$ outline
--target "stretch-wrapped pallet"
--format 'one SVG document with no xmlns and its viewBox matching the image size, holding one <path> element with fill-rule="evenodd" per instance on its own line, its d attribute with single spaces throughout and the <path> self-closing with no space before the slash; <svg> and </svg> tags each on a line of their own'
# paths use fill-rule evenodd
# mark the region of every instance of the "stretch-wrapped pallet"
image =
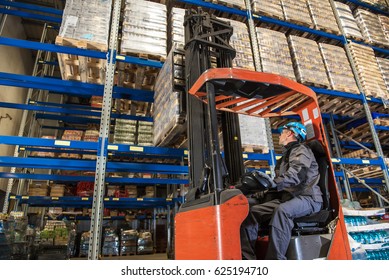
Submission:
<svg viewBox="0 0 389 280">
<path fill-rule="evenodd" d="M 251 0 L 252 10 L 256 14 L 268 16 L 283 20 L 284 20 L 284 17 L 282 7 L 281 0 L 270 0 L 266 1 L 256 0 Z"/>
<path fill-rule="evenodd" d="M 231 37 L 229 42 L 232 48 L 236 49 L 236 55 L 232 62 L 232 66 L 235 68 L 241 68 L 251 70 L 255 70 L 252 51 L 251 46 L 250 38 L 247 26 L 244 23 L 233 20 L 219 19 L 230 23 L 233 28 L 233 33 Z"/>
<path fill-rule="evenodd" d="M 387 89 L 386 96 L 387 96 L 386 99 L 388 99 L 389 85 L 389 59 L 386 58 L 376 57 L 377 62 L 382 75 L 384 81 Z"/>
<path fill-rule="evenodd" d="M 116 119 L 116 122 L 114 130 L 114 134 L 113 143 L 122 144 L 134 145 L 136 141 L 136 129 L 137 121 L 135 120 L 120 119 Z"/>
<path fill-rule="evenodd" d="M 359 94 L 359 91 L 348 59 L 345 50 L 341 47 L 323 43 L 319 43 L 319 47 L 323 58 L 327 73 L 330 82 L 331 88 L 335 90 L 342 91 Z"/>
<path fill-rule="evenodd" d="M 358 75 L 360 81 L 365 94 L 368 96 L 386 98 L 387 89 L 377 62 L 375 57 L 374 50 L 370 47 L 354 43 L 349 43 L 350 49 L 355 65 Z"/>
<path fill-rule="evenodd" d="M 355 17 L 362 33 L 364 37 L 369 43 L 382 45 L 389 46 L 389 42 L 386 38 L 379 19 L 377 15 L 371 12 L 364 10 L 358 7 L 355 12 Z"/>
<path fill-rule="evenodd" d="M 256 30 L 260 57 L 262 72 L 266 72 L 281 75 L 288 78 L 295 80 L 295 76 L 293 68 L 292 59 L 290 53 L 287 39 L 284 33 L 268 29 L 258 27 Z"/>
<path fill-rule="evenodd" d="M 339 27 L 338 27 L 334 13 L 329 0 L 308 0 L 307 2 L 311 17 L 315 28 L 319 30 L 329 31 L 336 34 L 340 33 Z"/>
<path fill-rule="evenodd" d="M 231 6 L 235 8 L 242 9 L 246 9 L 245 0 L 212 0 L 214 1 L 210 1 L 218 4 L 231 7 Z"/>
<path fill-rule="evenodd" d="M 359 27 L 356 21 L 349 6 L 346 4 L 340 2 L 334 1 L 335 6 L 339 16 L 342 27 L 347 38 L 348 37 L 362 40 L 363 38 Z"/>
<path fill-rule="evenodd" d="M 171 49 L 174 45 L 177 49 L 182 50 L 184 49 L 185 41 L 185 36 L 184 31 L 185 33 L 184 25 L 185 9 L 184 9 L 173 7 L 171 12 L 169 15 L 169 40 L 172 44 L 173 45 L 169 48 Z"/>
<path fill-rule="evenodd" d="M 106 46 L 106 50 L 108 48 L 109 28 L 110 24 L 112 1 L 100 0 L 89 0 L 91 1 L 76 0 L 66 1 L 66 3 L 62 17 L 62 21 L 59 33 L 60 37 L 91 42 L 98 43 Z"/>
<path fill-rule="evenodd" d="M 323 60 L 321 56 L 320 51 L 318 45 L 315 41 L 308 39 L 292 35 L 288 36 L 288 40 L 292 55 L 292 59 L 296 76 L 298 82 L 305 84 L 318 86 L 321 87 L 329 87 L 330 85 L 327 76 Z"/>
<path fill-rule="evenodd" d="M 281 0 L 285 20 L 294 23 L 299 24 L 310 27 L 314 25 L 309 14 L 309 12 L 307 4 L 307 0 Z"/>
<path fill-rule="evenodd" d="M 123 54 L 138 54 L 154 56 L 162 58 L 166 58 L 167 30 L 167 24 L 166 5 L 148 1 L 138 0 L 126 0 L 125 2 L 123 28 L 122 29 L 122 38 L 120 52 Z"/>
</svg>

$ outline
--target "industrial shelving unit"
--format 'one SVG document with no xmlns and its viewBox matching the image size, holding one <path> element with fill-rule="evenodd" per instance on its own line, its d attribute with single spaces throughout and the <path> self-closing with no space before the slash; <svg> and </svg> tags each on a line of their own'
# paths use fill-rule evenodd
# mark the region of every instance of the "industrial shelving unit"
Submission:
<svg viewBox="0 0 389 280">
<path fill-rule="evenodd" d="M 6 202 L 3 211 L 8 211 L 8 199 L 15 200 L 20 204 L 45 207 L 83 207 L 92 208 L 91 227 L 91 236 L 89 258 L 97 259 L 99 252 L 100 245 L 103 208 L 164 208 L 169 213 L 181 199 L 175 197 L 169 198 L 126 198 L 104 197 L 104 190 L 105 184 L 117 184 L 166 185 L 174 191 L 176 186 L 187 184 L 187 180 L 174 178 L 188 173 L 188 168 L 182 165 L 154 164 L 130 162 L 119 162 L 108 160 L 110 156 L 148 157 L 183 160 L 187 156 L 187 152 L 181 149 L 175 149 L 155 147 L 146 147 L 134 145 L 112 144 L 108 142 L 109 126 L 117 118 L 144 121 L 153 121 L 150 117 L 134 116 L 111 112 L 111 104 L 112 98 L 120 98 L 146 102 L 153 102 L 153 91 L 141 90 L 118 87 L 113 85 L 113 78 L 116 62 L 122 62 L 157 68 L 162 68 L 162 62 L 116 54 L 120 6 L 122 1 L 115 1 L 110 39 L 110 47 L 107 53 L 103 52 L 53 45 L 55 44 L 0 37 L 1 45 L 31 49 L 39 51 L 65 53 L 101 59 L 107 59 L 107 72 L 106 83 L 102 85 L 60 80 L 52 77 L 44 77 L 30 76 L 6 73 L 0 73 L 1 85 L 22 87 L 47 91 L 51 93 L 89 97 L 93 95 L 104 96 L 104 104 L 102 109 L 91 108 L 86 106 L 63 104 L 28 99 L 25 104 L 15 104 L 2 102 L 1 106 L 8 108 L 24 110 L 25 113 L 34 112 L 35 119 L 59 121 L 76 124 L 100 124 L 100 142 L 68 141 L 53 139 L 43 139 L 35 137 L 10 136 L 0 136 L 1 144 L 16 145 L 14 157 L 1 157 L 0 165 L 12 167 L 11 172 L 1 172 L 0 177 L 9 179 Z M 21 195 L 23 189 L 18 189 L 17 195 L 10 195 L 15 179 L 20 180 L 45 180 L 57 182 L 95 181 L 94 197 L 41 197 Z M 6 14 L 55 23 L 60 23 L 62 11 L 38 6 L 3 0 L 0 4 L 23 10 L 5 9 L 0 10 Z M 75 160 L 52 158 L 39 158 L 21 157 L 20 151 L 37 151 L 66 152 L 97 155 L 97 160 Z M 51 170 L 82 170 L 97 174 L 94 176 L 80 176 L 60 175 L 47 173 L 17 172 L 18 167 L 23 168 L 35 168 Z M 168 174 L 171 178 L 120 178 L 107 176 L 105 172 L 131 172 Z M 41 127 L 48 129 L 63 129 L 61 126 L 45 126 Z M 169 230 L 171 227 L 170 215 L 166 215 Z M 57 15 L 56 17 L 39 14 L 35 12 L 47 13 Z M 57 64 L 51 61 L 44 61 L 45 64 Z"/>
<path fill-rule="evenodd" d="M 110 46 L 108 52 L 102 52 L 54 45 L 50 43 L 38 42 L 0 37 L 0 44 L 14 47 L 31 49 L 51 53 L 65 53 L 107 60 L 107 76 L 105 85 L 101 85 L 59 80 L 51 77 L 40 77 L 6 73 L 0 73 L 0 85 L 23 87 L 48 91 L 54 93 L 88 97 L 95 95 L 104 96 L 104 104 L 102 109 L 78 105 L 61 104 L 36 100 L 27 100 L 26 104 L 0 103 L 2 107 L 34 112 L 36 119 L 63 121 L 78 124 L 92 123 L 100 124 L 100 142 L 66 141 L 17 136 L 0 136 L 0 144 L 15 145 L 16 157 L 1 157 L 0 164 L 9 167 L 81 170 L 95 172 L 97 176 L 78 176 L 26 173 L 13 171 L 0 173 L 0 177 L 10 179 L 7 197 L 17 200 L 19 203 L 34 206 L 55 206 L 64 207 L 77 205 L 92 208 L 91 228 L 101 228 L 103 207 L 112 208 L 126 207 L 131 208 L 164 207 L 171 210 L 180 199 L 152 199 L 146 198 L 142 200 L 122 198 L 103 198 L 103 191 L 105 184 L 157 184 L 174 186 L 188 184 L 188 180 L 176 178 L 167 179 L 149 178 L 119 178 L 106 176 L 105 172 L 129 170 L 135 172 L 162 173 L 174 175 L 185 175 L 189 172 L 187 166 L 177 165 L 114 162 L 108 160 L 110 155 L 137 155 L 167 158 L 176 158 L 182 160 L 187 156 L 187 152 L 181 149 L 115 144 L 108 143 L 109 125 L 115 118 L 148 121 L 153 118 L 124 115 L 111 110 L 111 98 L 121 98 L 147 102 L 153 102 L 153 91 L 117 87 L 112 84 L 112 77 L 116 61 L 158 68 L 163 67 L 161 62 L 127 56 L 116 55 L 118 12 L 121 1 L 114 1 L 116 5 L 113 20 Z M 259 23 L 273 24 L 346 46 L 349 40 L 343 35 L 337 35 L 269 17 L 252 14 L 250 1 L 246 1 L 246 10 L 239 9 L 199 0 L 178 0 L 173 2 L 191 6 L 200 6 L 222 14 L 229 14 L 247 21 L 252 42 L 256 42 L 254 29 Z M 14 179 L 23 180 L 46 180 L 60 182 L 95 181 L 94 197 L 68 197 L 40 197 L 24 196 L 19 193 L 13 197 L 10 194 Z M 387 127 L 381 127 L 373 124 L 371 117 L 367 118 L 375 143 L 364 143 L 368 148 L 375 147 L 379 155 L 378 159 L 352 159 L 333 156 L 333 165 L 374 165 L 382 167 L 385 177 L 376 179 L 352 178 L 347 179 L 344 169 L 335 173 L 336 177 L 351 184 L 361 184 L 361 180 L 368 185 L 385 185 L 388 190 L 389 180 L 381 145 L 377 139 L 376 130 L 387 130 Z M 61 11 L 37 6 L 8 1 L 0 1 L 0 5 L 5 5 L 14 9 L 1 8 L 1 13 L 39 20 L 55 24 L 61 23 Z M 87 153 L 97 155 L 96 161 L 17 157 L 20 151 L 56 151 L 67 152 L 63 149 L 76 153 Z M 382 100 L 365 96 L 361 90 L 360 95 L 314 87 L 310 87 L 319 95 L 345 98 L 358 101 L 364 105 L 367 115 L 371 116 L 368 104 L 385 105 Z M 269 154 L 243 153 L 244 160 L 268 160 L 271 174 L 277 156 L 272 145 L 270 124 L 268 123 Z M 96 230 L 91 238 L 89 258 L 94 259 L 98 257 L 100 237 L 99 230 Z M 329 123 L 336 121 L 348 121 L 353 118 L 332 114 L 322 113 L 323 118 Z M 356 5 L 360 5 L 379 13 L 389 15 L 386 11 L 358 1 L 347 1 Z M 341 145 L 352 149 L 360 147 L 349 141 L 340 141 Z M 259 63 L 258 50 L 253 43 L 254 60 L 257 70 Z M 375 46 L 371 46 L 375 51 L 384 55 L 389 55 L 389 50 Z M 359 188 L 348 189 L 346 185 L 345 190 L 349 198 L 352 190 L 363 190 Z M 51 61 L 45 61 L 41 64 L 56 65 Z M 64 129 L 47 125 L 42 128 Z M 48 16 L 39 13 L 48 13 L 54 16 Z M 4 209 L 8 208 L 8 202 Z"/>
</svg>

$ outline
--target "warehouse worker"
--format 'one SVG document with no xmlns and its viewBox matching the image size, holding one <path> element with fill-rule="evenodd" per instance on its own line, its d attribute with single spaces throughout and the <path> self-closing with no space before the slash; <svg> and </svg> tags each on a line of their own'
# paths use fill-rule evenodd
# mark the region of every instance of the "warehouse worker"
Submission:
<svg viewBox="0 0 389 280">
<path fill-rule="evenodd" d="M 241 231 L 242 259 L 256 259 L 255 252 L 255 242 L 258 236 L 258 224 L 265 224 L 269 221 L 269 244 L 266 256 L 266 259 L 278 259 L 285 260 L 286 252 L 290 241 L 295 218 L 305 216 L 320 211 L 323 203 L 322 194 L 318 185 L 319 177 L 318 165 L 316 161 L 313 153 L 309 147 L 303 143 L 306 138 L 306 127 L 298 122 L 290 122 L 280 128 L 279 144 L 283 146 L 283 154 L 281 159 L 277 162 L 276 169 L 276 177 L 272 183 L 273 191 L 268 192 L 273 195 L 270 201 L 260 204 L 256 204 L 250 207 L 250 211 L 248 216 L 242 224 Z"/>
</svg>

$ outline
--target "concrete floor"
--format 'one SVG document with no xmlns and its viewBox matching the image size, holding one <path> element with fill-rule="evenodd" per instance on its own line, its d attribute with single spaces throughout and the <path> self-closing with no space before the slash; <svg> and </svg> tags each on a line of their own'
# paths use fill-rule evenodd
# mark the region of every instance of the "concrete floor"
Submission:
<svg viewBox="0 0 389 280">
<path fill-rule="evenodd" d="M 100 259 L 105 260 L 168 260 L 167 255 L 166 253 L 157 253 L 155 254 L 136 255 L 120 256 L 104 256 Z M 88 258 L 83 258 L 71 258 L 71 260 L 85 260 Z"/>
</svg>

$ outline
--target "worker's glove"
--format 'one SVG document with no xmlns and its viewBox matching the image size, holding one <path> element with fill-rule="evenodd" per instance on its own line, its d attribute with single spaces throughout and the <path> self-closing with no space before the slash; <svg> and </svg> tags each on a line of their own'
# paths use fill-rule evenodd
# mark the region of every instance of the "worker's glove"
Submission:
<svg viewBox="0 0 389 280">
<path fill-rule="evenodd" d="M 258 175 L 267 180 L 270 184 L 270 186 L 266 189 L 273 189 L 277 187 L 275 183 L 271 177 L 265 173 L 260 171 L 257 171 Z"/>
<path fill-rule="evenodd" d="M 248 172 L 243 175 L 239 184 L 235 187 L 241 190 L 243 194 L 247 195 L 252 194 L 259 192 L 260 192 L 273 188 L 275 188 L 275 184 L 271 178 L 269 176 L 262 172 L 258 171 L 250 171 L 252 172 Z"/>
</svg>

